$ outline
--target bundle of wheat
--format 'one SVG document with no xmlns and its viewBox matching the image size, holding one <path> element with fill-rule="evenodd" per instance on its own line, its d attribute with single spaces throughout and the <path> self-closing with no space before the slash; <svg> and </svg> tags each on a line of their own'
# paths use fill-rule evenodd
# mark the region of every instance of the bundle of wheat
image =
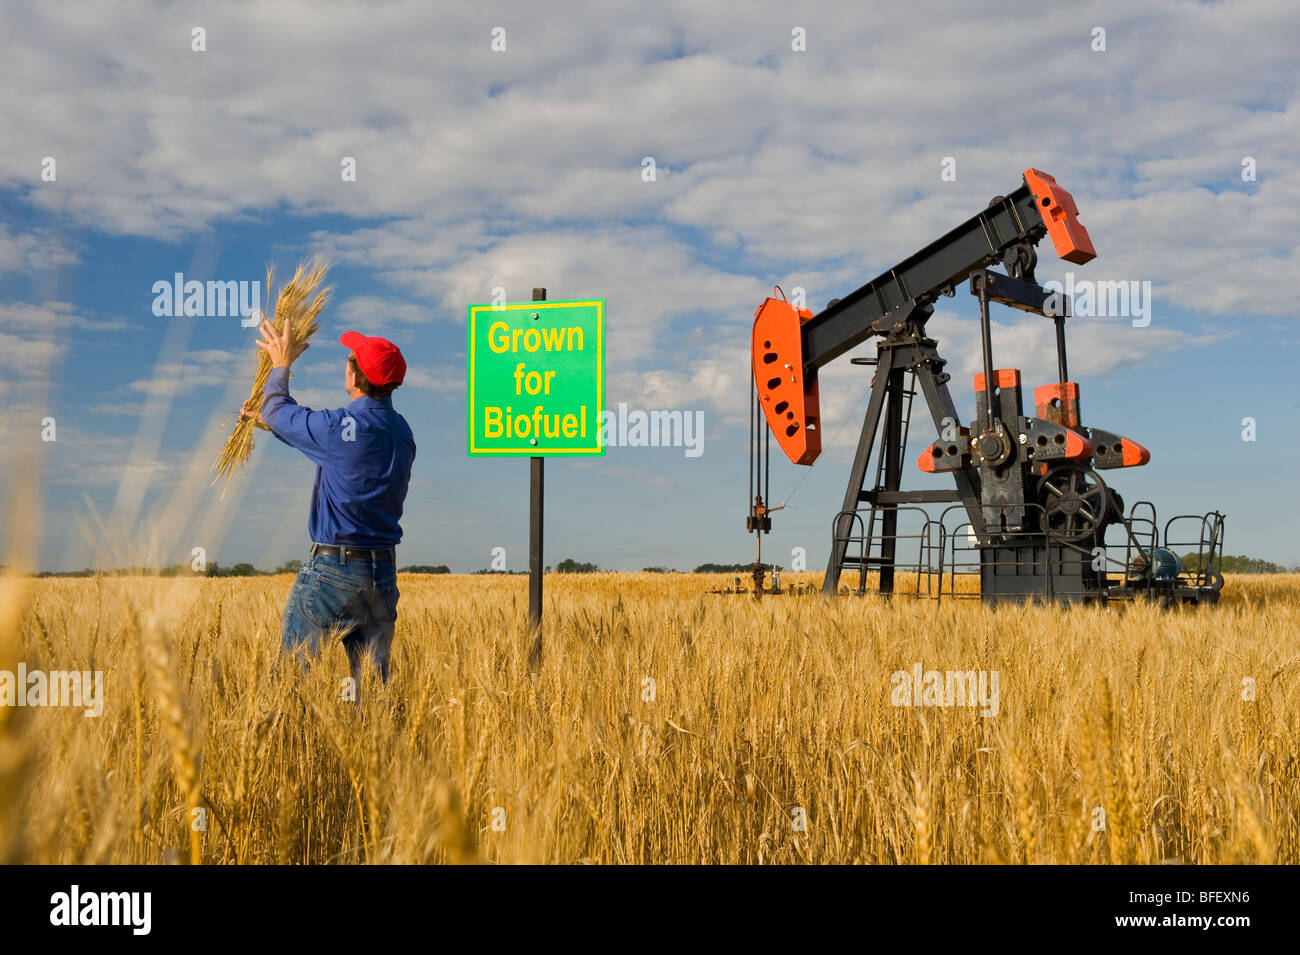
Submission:
<svg viewBox="0 0 1300 955">
<path fill-rule="evenodd" d="M 318 329 L 316 320 L 329 298 L 333 287 L 321 287 L 329 267 L 329 262 L 318 260 L 310 264 L 300 261 L 293 276 L 281 289 L 270 311 L 276 324 L 289 318 L 292 331 L 292 341 L 299 344 L 306 343 Z M 231 432 L 214 465 L 217 474 L 212 483 L 216 483 L 224 474 L 227 483 L 221 492 L 223 497 L 236 468 L 246 464 L 254 447 L 255 418 L 241 418 Z M 260 408 L 272 365 L 267 352 L 259 348 L 257 369 L 248 401 L 249 407 Z M 273 271 L 268 267 L 266 283 L 267 301 L 271 302 Z"/>
</svg>

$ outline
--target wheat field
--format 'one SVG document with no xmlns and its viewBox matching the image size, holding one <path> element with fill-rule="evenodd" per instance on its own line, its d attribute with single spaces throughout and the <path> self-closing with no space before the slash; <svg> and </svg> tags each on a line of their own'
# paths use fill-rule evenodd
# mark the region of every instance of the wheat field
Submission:
<svg viewBox="0 0 1300 955">
<path fill-rule="evenodd" d="M 529 679 L 526 577 L 404 575 L 390 683 L 364 683 L 360 708 L 339 692 L 348 664 L 337 643 L 306 671 L 281 663 L 277 633 L 291 578 L 5 578 L 0 587 L 0 668 L 104 670 L 104 708 L 98 719 L 69 708 L 0 707 L 0 861 L 54 863 L 1159 863 L 1300 862 L 1300 575 L 1231 577 L 1218 607 L 1164 611 L 1154 606 L 982 608 L 977 602 L 781 595 L 761 601 L 715 594 L 731 577 L 648 574 L 548 575 L 544 659 L 536 680 Z M 999 712 L 987 718 L 971 707 L 892 706 L 891 674 L 919 663 L 926 668 L 998 671 Z"/>
</svg>

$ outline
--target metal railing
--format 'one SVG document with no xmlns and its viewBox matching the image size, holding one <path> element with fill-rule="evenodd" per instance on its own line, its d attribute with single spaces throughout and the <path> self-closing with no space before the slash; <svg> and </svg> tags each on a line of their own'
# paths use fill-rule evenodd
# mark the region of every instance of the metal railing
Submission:
<svg viewBox="0 0 1300 955">
<path fill-rule="evenodd" d="M 849 592 L 863 596 L 874 583 L 874 592 L 931 599 L 980 599 L 990 595 L 1002 599 L 1127 600 L 1152 593 L 1181 594 L 1190 599 L 1203 590 L 1217 592 L 1223 581 L 1221 571 L 1224 516 L 1217 511 L 1202 515 L 1177 515 L 1160 528 L 1154 504 L 1145 500 L 1134 504 L 1129 514 L 1082 539 L 1065 540 L 1049 530 L 1027 529 L 997 532 L 980 541 L 962 504 L 948 505 L 936 519 L 920 505 L 884 505 L 837 513 L 832 525 L 832 545 L 844 544 L 843 571 L 858 570 L 857 586 Z M 1195 553 L 1196 566 L 1179 574 L 1176 581 L 1161 582 L 1151 579 L 1152 551 L 1163 545 L 1167 549 Z M 1029 578 L 1023 592 L 999 586 L 998 593 L 986 594 L 985 580 L 995 576 L 1003 580 L 1022 575 Z M 1113 529 L 1123 534 L 1123 560 L 1110 556 L 1104 537 Z M 1043 506 L 1027 502 L 1026 514 L 1045 526 Z M 883 516 L 891 512 L 895 517 L 893 533 L 885 534 Z M 1199 532 L 1183 541 L 1184 529 L 1191 520 L 1197 522 Z M 948 530 L 955 513 L 961 522 Z M 842 522 L 847 532 L 837 536 Z"/>
<path fill-rule="evenodd" d="M 908 595 L 916 597 L 938 598 L 939 574 L 935 566 L 941 566 L 944 535 L 942 524 L 932 519 L 922 506 L 881 505 L 877 507 L 840 512 L 833 520 L 832 529 L 833 554 L 838 552 L 838 545 L 843 543 L 845 547 L 841 570 L 858 569 L 858 585 L 852 592 L 858 595 L 866 594 L 869 576 L 873 574 L 879 592 L 883 570 L 892 582 L 886 593 Z M 885 512 L 893 512 L 901 521 L 905 516 L 920 515 L 920 527 L 913 532 L 900 532 L 896 526 L 893 534 L 886 534 L 883 529 Z M 907 584 L 907 575 L 912 575 L 910 594 L 898 586 L 901 576 L 903 583 Z M 837 530 L 846 517 L 848 533 L 840 537 Z M 864 520 L 863 512 L 878 512 L 876 520 Z M 916 560 L 907 559 L 914 551 Z M 891 550 L 893 556 L 889 559 L 885 554 Z"/>
</svg>

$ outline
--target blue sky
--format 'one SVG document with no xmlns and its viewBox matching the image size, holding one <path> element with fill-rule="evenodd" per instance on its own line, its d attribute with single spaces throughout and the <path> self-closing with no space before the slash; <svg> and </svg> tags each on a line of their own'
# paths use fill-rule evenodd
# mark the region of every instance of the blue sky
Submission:
<svg viewBox="0 0 1300 955">
<path fill-rule="evenodd" d="M 1071 323 L 1070 356 L 1086 422 L 1128 435 L 1152 449 L 1150 466 L 1107 474 L 1128 501 L 1153 499 L 1161 514 L 1226 511 L 1228 551 L 1300 564 L 1292 490 L 1300 456 L 1295 220 L 1300 207 L 1296 50 L 1300 14 L 1288 3 L 1212 4 L 1002 5 L 993 13 L 919 2 L 889 11 L 766 2 L 702 12 L 687 4 L 474 5 L 90 5 L 60 22 L 41 4 L 9 4 L 1 15 L 4 141 L 0 145 L 0 348 L 6 353 L 3 482 L 7 500 L 29 466 L 41 468 L 39 566 L 181 561 L 198 545 L 214 560 L 272 566 L 304 553 L 312 465 L 277 442 L 264 440 L 223 501 L 207 472 L 252 375 L 252 333 L 230 317 L 154 317 L 152 284 L 172 278 L 254 281 L 316 253 L 330 255 L 336 293 L 313 347 L 295 369 L 294 395 L 313 408 L 343 405 L 341 332 L 352 327 L 397 341 L 412 371 L 395 398 L 419 445 L 399 559 L 476 570 L 501 546 L 513 570 L 527 565 L 527 463 L 464 456 L 464 307 L 503 287 L 513 302 L 546 285 L 551 297 L 607 300 L 609 405 L 704 412 L 704 454 L 688 458 L 681 448 L 610 448 L 603 459 L 547 462 L 547 561 L 570 557 L 625 569 L 750 559 L 753 541 L 744 533 L 748 336 L 754 310 L 773 284 L 804 287 L 814 309 L 862 284 L 1011 189 L 1029 165 L 1051 172 L 1074 196 L 1099 254 L 1075 278 L 1152 282 L 1151 325 L 1082 316 Z M 869 381 L 845 357 L 822 371 L 823 418 L 829 433 L 851 418 L 775 521 L 764 553 L 785 565 L 794 546 L 822 567 L 861 417 L 849 415 Z M 1023 368 L 1028 386 L 1054 380 L 1050 323 L 1036 317 L 995 311 L 995 363 Z M 931 320 L 965 415 L 979 358 L 974 302 L 962 292 Z M 806 471 L 777 459 L 771 484 L 778 504 Z M 1066 266 L 1042 243 L 1038 279 L 1062 278 Z M 933 431 L 917 424 L 908 458 L 913 461 Z M 942 479 L 908 471 L 908 487 L 941 487 Z M 39 440 L 44 416 L 57 419 L 57 441 Z M 356 182 L 341 181 L 343 156 L 357 160 Z M 41 181 L 43 158 L 56 159 L 57 180 Z M 206 29 L 206 52 L 191 49 L 194 27 Z M 1256 419 L 1256 441 L 1241 440 L 1245 417 Z M 505 28 L 506 50 L 491 50 L 494 28 Z M 642 179 L 645 156 L 656 159 L 655 182 Z"/>
</svg>

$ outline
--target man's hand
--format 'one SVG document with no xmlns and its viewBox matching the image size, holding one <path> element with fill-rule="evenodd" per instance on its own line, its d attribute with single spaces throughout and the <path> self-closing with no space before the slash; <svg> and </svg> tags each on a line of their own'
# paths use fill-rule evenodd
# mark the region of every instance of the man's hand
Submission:
<svg viewBox="0 0 1300 955">
<path fill-rule="evenodd" d="M 261 331 L 264 337 L 255 343 L 270 355 L 273 367 L 282 367 L 287 368 L 308 348 L 310 344 L 297 344 L 292 341 L 292 332 L 289 317 L 285 316 L 282 323 L 282 330 L 278 332 L 269 319 L 262 323 Z"/>
<path fill-rule="evenodd" d="M 252 419 L 255 426 L 263 430 L 269 431 L 271 430 L 265 419 L 261 416 L 260 409 L 252 407 L 253 403 L 253 399 L 249 399 L 245 404 L 241 410 L 240 416 L 241 420 L 246 419 Z"/>
</svg>

